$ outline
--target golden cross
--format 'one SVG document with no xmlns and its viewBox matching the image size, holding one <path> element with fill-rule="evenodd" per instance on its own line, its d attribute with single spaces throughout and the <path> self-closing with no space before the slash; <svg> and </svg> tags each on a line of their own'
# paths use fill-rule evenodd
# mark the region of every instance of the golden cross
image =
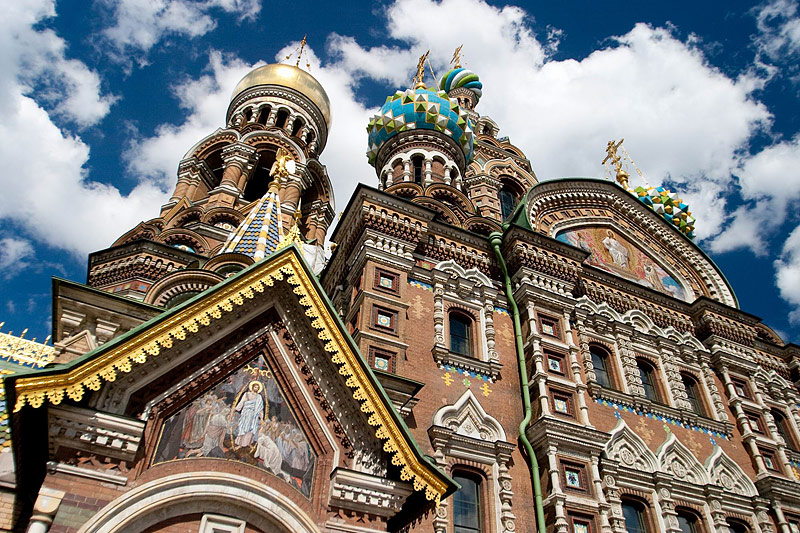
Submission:
<svg viewBox="0 0 800 533">
<path fill-rule="evenodd" d="M 460 62 L 461 58 L 460 56 L 463 45 L 464 44 L 460 44 L 455 50 L 452 58 L 450 62 L 454 67 L 455 68 L 461 68 L 461 66 Z"/>
<path fill-rule="evenodd" d="M 429 54 L 429 49 L 421 56 L 418 62 L 417 67 L 417 71 L 412 81 L 416 88 L 424 88 L 425 63 L 427 59 Z"/>
<path fill-rule="evenodd" d="M 628 181 L 630 177 L 629 173 L 622 168 L 622 163 L 620 155 L 617 153 L 619 148 L 621 147 L 624 140 L 624 138 L 617 142 L 613 140 L 608 141 L 606 150 L 607 156 L 602 162 L 603 166 L 607 162 L 611 162 L 615 169 L 617 181 L 621 184 L 626 191 L 629 188 Z"/>
<path fill-rule="evenodd" d="M 304 35 L 300 45 L 300 49 L 297 58 L 296 65 L 294 66 L 298 67 L 306 44 L 306 39 L 307 35 Z"/>
</svg>

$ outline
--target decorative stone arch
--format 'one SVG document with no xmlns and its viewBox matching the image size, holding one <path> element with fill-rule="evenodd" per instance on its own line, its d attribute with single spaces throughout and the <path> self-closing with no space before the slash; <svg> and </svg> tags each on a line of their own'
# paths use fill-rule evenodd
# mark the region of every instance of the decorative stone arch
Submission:
<svg viewBox="0 0 800 533">
<path fill-rule="evenodd" d="M 316 533 L 320 531 L 310 516 L 291 499 L 273 488 L 238 475 L 216 472 L 189 472 L 157 479 L 135 488 L 108 504 L 79 529 L 79 533 L 131 533 L 142 531 L 167 519 L 194 513 L 216 513 L 240 519 L 253 524 L 263 531 Z"/>
<path fill-rule="evenodd" d="M 392 186 L 386 188 L 385 192 L 390 193 L 403 198 L 412 199 L 424 194 L 423 187 L 412 182 L 401 181 L 392 185 Z"/>
<path fill-rule="evenodd" d="M 195 157 L 202 160 L 206 158 L 210 152 L 216 149 L 221 149 L 228 145 L 236 142 L 240 140 L 240 135 L 238 131 L 228 129 L 224 130 L 220 128 L 199 141 L 186 152 L 182 160 L 188 159 Z"/>
<path fill-rule="evenodd" d="M 611 433 L 611 437 L 605 447 L 605 454 L 608 459 L 618 462 L 625 467 L 646 472 L 655 472 L 659 470 L 659 465 L 657 457 L 652 453 L 645 443 L 627 424 L 623 419 L 619 419 L 617 424 Z"/>
<path fill-rule="evenodd" d="M 551 180 L 537 184 L 529 193 L 527 200 L 529 222 L 534 229 L 553 235 L 569 226 L 585 224 L 620 224 L 614 221 L 621 220 L 637 231 L 636 243 L 655 257 L 668 257 L 675 266 L 670 272 L 680 271 L 681 283 L 692 282 L 687 287 L 694 292 L 693 296 L 704 295 L 730 306 L 738 308 L 738 304 L 731 288 L 720 271 L 700 249 L 673 226 L 632 195 L 610 181 L 593 178 Z M 561 214 L 569 211 L 571 221 L 559 220 Z M 597 216 L 597 210 L 606 212 Z M 576 209 L 581 214 L 575 216 Z M 660 250 L 654 255 L 652 250 Z"/>
<path fill-rule="evenodd" d="M 490 487 L 484 493 L 484 497 L 491 498 L 488 515 L 497 517 L 497 525 L 491 529 L 501 533 L 510 533 L 515 531 L 515 516 L 512 510 L 512 500 L 513 494 L 509 469 L 511 454 L 515 448 L 513 444 L 506 441 L 506 435 L 501 423 L 486 412 L 472 391 L 468 389 L 454 404 L 440 408 L 434 415 L 432 425 L 428 431 L 434 450 L 434 458 L 438 465 L 452 473 L 454 468 L 463 467 L 481 473 Z M 434 532 L 445 533 L 448 529 L 449 520 L 448 516 L 449 500 L 441 503 L 434 518 Z"/>
<path fill-rule="evenodd" d="M 206 270 L 182 270 L 173 273 L 162 278 L 152 285 L 145 295 L 144 302 L 155 305 L 162 306 L 166 305 L 170 299 L 180 294 L 188 291 L 197 292 L 201 292 L 215 285 L 225 278 L 219 274 Z"/>
<path fill-rule="evenodd" d="M 714 450 L 710 457 L 705 461 L 705 467 L 708 474 L 710 483 L 721 487 L 725 490 L 741 496 L 753 497 L 758 495 L 758 491 L 753 483 L 740 468 L 719 446 L 715 446 Z"/>
<path fill-rule="evenodd" d="M 184 244 L 193 248 L 195 254 L 206 255 L 210 248 L 208 241 L 201 235 L 191 230 L 184 228 L 173 228 L 165 231 L 158 236 L 155 240 L 171 246 L 175 245 Z"/>
<path fill-rule="evenodd" d="M 445 221 L 446 222 L 452 225 L 461 227 L 463 215 L 459 216 L 456 211 L 447 206 L 441 202 L 432 198 L 421 196 L 417 196 L 412 199 L 413 202 L 426 207 L 440 214 Z"/>
<path fill-rule="evenodd" d="M 134 228 L 130 230 L 117 239 L 112 245 L 112 247 L 141 239 L 155 240 L 157 236 L 161 232 L 160 228 L 151 222 L 141 222 Z"/>
<path fill-rule="evenodd" d="M 208 224 L 216 226 L 221 223 L 226 223 L 232 227 L 229 231 L 235 230 L 245 217 L 246 215 L 240 211 L 229 207 L 216 207 L 203 214 L 201 221 Z"/>
<path fill-rule="evenodd" d="M 495 221 L 484 217 L 471 217 L 464 222 L 464 229 L 482 235 L 488 236 L 491 232 L 498 231 L 498 232 L 502 230 L 501 225 Z"/>
<path fill-rule="evenodd" d="M 688 482 L 698 486 L 703 486 L 709 483 L 708 474 L 702 465 L 690 450 L 682 443 L 677 438 L 674 433 L 670 432 L 665 442 L 661 444 L 657 451 L 657 456 L 661 472 L 670 473 L 677 479 L 684 483 Z"/>
<path fill-rule="evenodd" d="M 466 213 L 474 213 L 475 209 L 474 205 L 464 193 L 450 186 L 439 183 L 431 184 L 426 190 L 425 195 L 437 200 L 444 198 L 451 201 Z"/>
<path fill-rule="evenodd" d="M 198 207 L 191 207 L 180 212 L 174 215 L 171 220 L 167 220 L 166 228 L 180 228 L 192 222 L 199 222 L 202 220 L 203 212 L 202 208 Z"/>
<path fill-rule="evenodd" d="M 459 278 L 471 280 L 479 286 L 492 287 L 492 282 L 487 276 L 474 267 L 466 270 L 453 260 L 449 260 L 438 263 L 434 268 L 450 274 L 452 278 L 457 279 Z"/>
</svg>

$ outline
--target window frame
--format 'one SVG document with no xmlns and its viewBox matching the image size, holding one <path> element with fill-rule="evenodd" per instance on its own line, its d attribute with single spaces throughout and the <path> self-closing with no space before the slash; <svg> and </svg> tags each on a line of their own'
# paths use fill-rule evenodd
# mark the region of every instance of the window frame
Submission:
<svg viewBox="0 0 800 533">
<path fill-rule="evenodd" d="M 477 529 L 469 526 L 460 525 L 456 523 L 457 515 L 456 511 L 457 507 L 457 496 L 460 490 L 453 494 L 452 511 L 453 518 L 452 521 L 454 533 L 458 533 L 462 532 L 469 533 L 481 533 L 486 530 L 486 526 L 485 521 L 486 513 L 483 507 L 485 498 L 483 493 L 485 485 L 485 478 L 481 475 L 473 471 L 459 468 L 455 468 L 451 473 L 452 478 L 457 481 L 458 478 L 471 481 L 475 486 L 475 509 L 477 517 Z M 459 483 L 463 488 L 463 484 Z"/>
<path fill-rule="evenodd" d="M 551 388 L 550 393 L 551 403 L 551 410 L 553 414 L 573 418 L 575 418 L 574 406 L 574 402 L 572 393 L 557 389 Z M 567 412 L 562 412 L 556 409 L 555 404 L 557 399 L 565 401 L 567 408 Z"/>
<path fill-rule="evenodd" d="M 784 413 L 781 408 L 775 407 L 771 407 L 770 413 L 774 420 L 778 433 L 783 439 L 785 443 L 785 446 L 791 450 L 797 451 L 797 438 L 796 440 L 794 429 L 790 422 L 789 418 Z"/>
<path fill-rule="evenodd" d="M 448 310 L 447 317 L 448 349 L 451 353 L 459 355 L 464 357 L 477 358 L 475 347 L 475 334 L 474 329 L 475 319 L 467 313 L 457 308 Z M 461 337 L 465 342 L 466 352 L 459 351 L 454 349 L 454 338 L 452 324 L 454 320 L 462 320 L 466 327 L 466 337 Z"/>
<path fill-rule="evenodd" d="M 380 371 L 394 373 L 396 372 L 396 362 L 397 354 L 388 350 L 374 346 L 370 346 L 369 351 L 369 363 L 372 368 Z M 379 369 L 375 364 L 375 356 L 389 360 L 389 370 Z"/>
<path fill-rule="evenodd" d="M 383 269 L 379 267 L 375 267 L 374 272 L 374 277 L 373 288 L 378 290 L 385 291 L 395 294 L 399 294 L 399 274 Z M 382 275 L 392 279 L 392 287 L 387 287 L 380 283 Z"/>
<path fill-rule="evenodd" d="M 589 479 L 587 473 L 586 465 L 581 463 L 561 458 L 560 461 L 561 480 L 564 491 L 572 491 L 583 494 L 590 494 Z M 567 470 L 577 473 L 578 475 L 580 486 L 578 487 L 572 486 L 567 483 Z"/>
<path fill-rule="evenodd" d="M 744 413 L 748 420 L 749 426 L 751 431 L 757 434 L 762 435 L 766 435 L 764 423 L 761 414 L 753 412 L 754 411 L 744 410 Z"/>
<path fill-rule="evenodd" d="M 546 314 L 538 314 L 537 318 L 539 333 L 546 336 L 562 340 L 560 323 L 559 319 Z M 547 322 L 552 325 L 553 333 L 546 333 L 544 330 L 544 323 Z"/>
<path fill-rule="evenodd" d="M 766 448 L 758 447 L 759 452 L 761 456 L 765 466 L 768 470 L 772 472 L 781 473 L 782 471 L 776 461 L 776 455 L 774 451 Z"/>
<path fill-rule="evenodd" d="M 753 400 L 752 392 L 750 388 L 749 384 L 746 379 L 742 379 L 737 377 L 731 377 L 731 381 L 737 396 L 749 400 Z"/>
<path fill-rule="evenodd" d="M 638 357 L 636 359 L 637 367 L 644 391 L 645 391 L 644 395 L 649 401 L 663 404 L 664 402 L 659 383 L 658 374 L 658 366 L 649 360 L 644 358 Z M 645 385 L 644 375 L 648 376 L 649 383 Z M 652 395 L 648 395 L 648 387 L 652 391 Z M 645 369 L 649 368 L 649 373 L 645 370 L 643 373 L 643 367 Z"/>
<path fill-rule="evenodd" d="M 590 356 L 594 370 L 595 376 L 595 381 L 599 386 L 613 390 L 618 390 L 615 382 L 613 369 L 609 370 L 609 366 L 611 363 L 611 353 L 604 347 L 594 344 L 590 344 L 589 347 Z M 603 359 L 603 373 L 605 376 L 609 386 L 604 385 L 597 377 L 598 373 L 598 366 L 595 361 L 595 352 L 602 352 L 597 357 Z"/>
<path fill-rule="evenodd" d="M 567 364 L 566 355 L 562 353 L 554 351 L 548 350 L 543 350 L 544 355 L 547 362 L 546 368 L 548 373 L 552 373 L 556 375 L 564 377 L 568 377 L 568 368 Z M 550 361 L 551 359 L 559 361 L 560 370 L 556 370 L 550 367 Z"/>
<path fill-rule="evenodd" d="M 681 527 L 682 533 L 705 533 L 705 529 L 702 515 L 690 508 L 680 506 L 675 509 L 678 521 L 683 517 L 687 522 L 690 528 L 688 532 L 684 532 Z M 686 519 L 691 517 L 691 521 Z M 680 521 L 678 524 L 680 528 Z"/>
<path fill-rule="evenodd" d="M 632 508 L 636 511 L 639 524 L 638 531 L 632 533 L 650 533 L 652 529 L 650 521 L 650 506 L 645 502 L 637 498 L 623 497 L 621 501 L 622 512 L 623 520 L 625 524 L 626 531 L 630 531 L 628 528 L 627 519 L 625 516 L 625 506 Z"/>
<path fill-rule="evenodd" d="M 576 523 L 583 524 L 587 526 L 587 533 L 594 533 L 594 520 L 592 516 L 583 514 L 568 512 L 569 530 L 573 533 L 575 532 Z"/>
<path fill-rule="evenodd" d="M 687 397 L 687 399 L 692 406 L 691 411 L 699 416 L 710 418 L 709 410 L 706 401 L 703 387 L 700 381 L 692 374 L 681 370 L 680 375 Z M 691 387 L 687 387 L 687 381 L 694 385 Z M 693 389 L 692 395 L 689 392 L 690 388 Z"/>
<path fill-rule="evenodd" d="M 388 308 L 376 305 L 373 305 L 372 328 L 381 331 L 390 332 L 396 335 L 397 331 L 397 324 L 398 312 Z M 390 321 L 390 326 L 384 326 L 378 323 L 378 314 L 385 313 L 389 315 Z"/>
</svg>

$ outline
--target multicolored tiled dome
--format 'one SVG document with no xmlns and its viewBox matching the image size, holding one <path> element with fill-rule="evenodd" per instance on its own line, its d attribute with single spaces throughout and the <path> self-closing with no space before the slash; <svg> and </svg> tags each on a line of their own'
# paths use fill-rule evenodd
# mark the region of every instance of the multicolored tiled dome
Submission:
<svg viewBox="0 0 800 533">
<path fill-rule="evenodd" d="M 638 186 L 633 191 L 641 202 L 648 206 L 683 233 L 690 239 L 694 239 L 694 231 L 695 219 L 689 211 L 689 206 L 680 199 L 677 194 L 663 187 L 644 187 Z"/>
<path fill-rule="evenodd" d="M 455 100 L 449 98 L 446 92 L 432 90 L 425 87 L 400 91 L 388 97 L 378 114 L 371 118 L 367 127 L 369 148 L 367 154 L 369 163 L 373 165 L 380 147 L 388 140 L 400 132 L 416 129 L 425 129 L 437 131 L 447 135 L 457 142 L 463 150 L 467 163 L 473 158 L 473 134 L 467 113 L 461 109 Z"/>
<path fill-rule="evenodd" d="M 482 85 L 477 74 L 463 67 L 457 67 L 449 71 L 441 78 L 440 85 L 440 89 L 448 93 L 452 90 L 458 88 L 464 88 L 469 89 L 474 93 L 479 100 L 482 95 Z"/>
</svg>

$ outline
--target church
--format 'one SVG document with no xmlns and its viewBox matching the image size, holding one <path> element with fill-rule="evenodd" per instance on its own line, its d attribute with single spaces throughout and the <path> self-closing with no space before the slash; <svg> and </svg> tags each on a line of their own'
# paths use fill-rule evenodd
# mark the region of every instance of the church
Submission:
<svg viewBox="0 0 800 533">
<path fill-rule="evenodd" d="M 286 63 L 255 68 L 234 87 L 221 127 L 186 148 L 171 198 L 108 247 L 89 255 L 86 282 L 52 278 L 52 346 L 0 333 L 0 530 L 35 533 L 358 533 L 411 530 L 434 533 L 800 533 L 800 349 L 741 308 L 723 273 L 693 240 L 695 220 L 678 193 L 659 187 L 629 187 L 618 141 L 606 147 L 613 179 L 573 178 L 538 181 L 530 160 L 478 106 L 484 96 L 479 74 L 461 66 L 457 58 L 439 81 L 426 80 L 423 57 L 411 86 L 392 93 L 366 127 L 364 143 L 376 179 L 335 204 L 334 182 L 322 162 L 333 118 L 326 90 L 308 71 Z"/>
</svg>

